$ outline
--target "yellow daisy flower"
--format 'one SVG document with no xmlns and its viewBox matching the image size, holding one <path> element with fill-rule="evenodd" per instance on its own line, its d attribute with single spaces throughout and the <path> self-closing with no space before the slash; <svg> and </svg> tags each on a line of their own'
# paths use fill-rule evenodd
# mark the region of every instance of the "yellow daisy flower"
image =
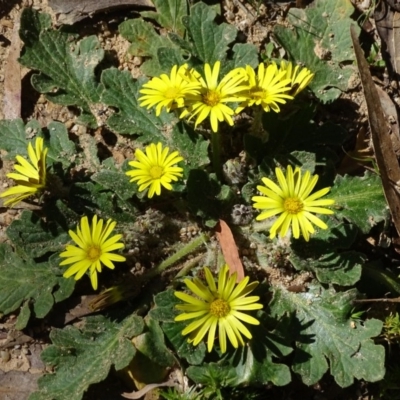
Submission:
<svg viewBox="0 0 400 400">
<path fill-rule="evenodd" d="M 298 65 L 293 68 L 293 63 L 282 60 L 280 64 L 279 71 L 281 72 L 285 72 L 284 79 L 291 79 L 291 86 L 290 95 L 295 96 L 302 91 L 305 87 L 309 85 L 314 76 L 314 75 L 310 70 L 306 68 L 302 68 Z"/>
<path fill-rule="evenodd" d="M 190 119 L 196 116 L 195 128 L 209 116 L 211 125 L 213 132 L 218 132 L 218 123 L 225 120 L 231 127 L 233 123 L 232 115 L 234 115 L 234 111 L 224 103 L 243 101 L 245 98 L 236 94 L 244 90 L 247 86 L 239 86 L 244 80 L 246 76 L 243 68 L 237 68 L 231 71 L 218 83 L 218 79 L 220 70 L 220 62 L 217 60 L 212 69 L 209 64 L 205 64 L 204 69 L 205 79 L 197 72 L 193 70 L 190 71 L 187 78 L 189 82 L 198 82 L 199 87 L 197 95 L 188 94 L 186 101 L 189 106 L 180 114 L 180 119 L 190 115 Z"/>
<path fill-rule="evenodd" d="M 175 307 L 184 312 L 176 317 L 174 321 L 183 321 L 195 319 L 182 331 L 182 335 L 190 335 L 188 341 L 195 346 L 199 344 L 208 331 L 207 348 L 210 353 L 214 345 L 217 327 L 221 352 L 225 353 L 227 349 L 227 336 L 233 347 L 244 346 L 243 334 L 248 339 L 252 338 L 250 331 L 241 321 L 254 325 L 259 325 L 259 321 L 243 311 L 257 310 L 263 308 L 263 304 L 257 303 L 259 296 L 246 297 L 258 286 L 258 282 L 249 283 L 249 277 L 245 277 L 240 283 L 236 284 L 237 274 L 229 275 L 229 269 L 226 265 L 219 271 L 218 288 L 210 271 L 206 266 L 204 270 L 208 287 L 203 284 L 197 277 L 192 280 L 185 279 L 185 284 L 197 297 L 178 291 L 173 294 L 187 304 L 180 304 Z"/>
<path fill-rule="evenodd" d="M 320 206 L 326 206 L 333 205 L 335 201 L 330 199 L 319 199 L 330 191 L 330 187 L 324 188 L 310 195 L 318 180 L 318 174 L 312 177 L 308 170 L 302 178 L 300 168 L 296 167 L 294 171 L 289 164 L 286 171 L 286 178 L 280 168 L 276 168 L 275 171 L 279 186 L 271 180 L 267 178 L 262 179 L 265 186 L 257 186 L 257 189 L 265 196 L 255 196 L 251 199 L 256 203 L 252 206 L 257 209 L 265 210 L 255 218 L 260 221 L 275 215 L 281 214 L 271 227 L 270 234 L 270 239 L 274 239 L 278 230 L 281 237 L 286 235 L 291 225 L 294 238 L 299 238 L 300 230 L 305 240 L 309 242 L 310 234 L 315 232 L 311 222 L 322 229 L 327 229 L 327 225 L 323 221 L 316 217 L 313 213 L 327 214 L 333 214 L 332 210 Z"/>
<path fill-rule="evenodd" d="M 267 112 L 272 111 L 279 112 L 280 110 L 278 103 L 285 104 L 287 100 L 292 100 L 294 97 L 286 93 L 291 89 L 291 79 L 285 78 L 286 72 L 284 71 L 279 71 L 277 66 L 274 62 L 266 67 L 264 63 L 260 63 L 256 74 L 255 70 L 249 66 L 246 66 L 247 79 L 249 87 L 245 93 L 246 99 L 236 110 L 236 114 L 240 112 L 246 107 L 250 107 L 254 105 L 260 105 Z"/>
<path fill-rule="evenodd" d="M 104 221 L 100 219 L 95 215 L 92 220 L 92 224 L 90 227 L 87 216 L 82 217 L 80 224 L 77 227 L 77 234 L 70 229 L 69 234 L 77 246 L 67 245 L 65 251 L 60 254 L 60 257 L 67 258 L 60 263 L 61 266 L 72 264 L 65 272 L 63 276 L 68 278 L 75 274 L 74 280 L 79 280 L 88 269 L 92 286 L 95 291 L 98 286 L 97 272 L 101 272 L 102 268 L 102 264 L 111 269 L 115 268 L 113 262 L 122 262 L 127 259 L 120 255 L 111 252 L 124 247 L 123 243 L 118 241 L 123 237 L 120 233 L 109 238 L 117 223 L 109 219 L 103 227 Z"/>
<path fill-rule="evenodd" d="M 30 162 L 21 156 L 17 154 L 16 159 L 18 163 L 14 165 L 14 169 L 18 172 L 7 173 L 7 177 L 13 179 L 17 185 L 12 187 L 1 194 L 0 193 L 0 198 L 11 197 L 4 202 L 5 207 L 9 205 L 12 207 L 21 201 L 37 193 L 46 187 L 46 157 L 48 149 L 43 146 L 44 143 L 43 138 L 36 138 L 35 147 L 33 147 L 31 141 L 28 145 L 27 150 Z"/>
<path fill-rule="evenodd" d="M 185 103 L 185 97 L 189 94 L 196 94 L 196 89 L 199 85 L 195 82 L 190 82 L 185 78 L 188 68 L 187 63 L 179 67 L 176 64 L 172 69 L 170 75 L 164 74 L 153 78 L 148 82 L 144 84 L 139 92 L 144 95 L 139 98 L 140 106 L 150 108 L 156 106 L 156 115 L 159 116 L 163 107 L 165 107 L 168 112 L 172 109 L 183 107 Z"/>
<path fill-rule="evenodd" d="M 135 168 L 125 173 L 131 177 L 131 182 L 136 181 L 139 186 L 139 193 L 149 187 L 148 197 L 152 198 L 154 194 L 159 195 L 161 194 L 161 186 L 162 186 L 169 190 L 172 190 L 171 181 L 177 181 L 178 177 L 182 177 L 183 168 L 174 165 L 183 160 L 177 151 L 173 152 L 168 155 L 169 151 L 169 147 L 162 148 L 162 143 L 155 144 L 153 143 L 145 148 L 146 154 L 144 154 L 139 148 L 135 152 L 135 156 L 137 160 L 129 162 L 129 165 Z"/>
</svg>

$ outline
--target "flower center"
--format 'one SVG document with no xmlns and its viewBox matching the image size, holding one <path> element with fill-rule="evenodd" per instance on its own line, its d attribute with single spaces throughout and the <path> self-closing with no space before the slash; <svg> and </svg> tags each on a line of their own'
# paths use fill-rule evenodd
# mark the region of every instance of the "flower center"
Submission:
<svg viewBox="0 0 400 400">
<path fill-rule="evenodd" d="M 219 104 L 221 99 L 221 97 L 219 93 L 213 90 L 208 90 L 203 94 L 202 95 L 202 102 L 211 107 L 213 107 Z"/>
<path fill-rule="evenodd" d="M 152 166 L 149 171 L 150 176 L 154 179 L 159 179 L 163 174 L 163 168 L 161 166 L 155 165 L 157 166 Z"/>
<path fill-rule="evenodd" d="M 164 93 L 164 97 L 168 99 L 174 99 L 178 97 L 179 93 L 179 89 L 176 87 L 169 87 Z"/>
<path fill-rule="evenodd" d="M 250 94 L 253 99 L 257 100 L 261 100 L 265 98 L 267 93 L 266 90 L 265 90 L 258 86 L 256 86 L 250 90 Z"/>
<path fill-rule="evenodd" d="M 302 201 L 297 198 L 288 198 L 286 199 L 285 200 L 283 206 L 285 210 L 286 211 L 290 214 L 296 214 L 303 210 L 303 205 Z"/>
<path fill-rule="evenodd" d="M 97 261 L 100 257 L 101 253 L 101 249 L 99 247 L 95 246 L 91 246 L 88 250 L 87 253 L 87 257 L 92 261 Z"/>
<path fill-rule="evenodd" d="M 210 305 L 210 313 L 214 316 L 218 318 L 222 318 L 227 316 L 228 315 L 230 311 L 230 307 L 228 303 L 224 300 L 220 299 L 215 299 Z"/>
</svg>

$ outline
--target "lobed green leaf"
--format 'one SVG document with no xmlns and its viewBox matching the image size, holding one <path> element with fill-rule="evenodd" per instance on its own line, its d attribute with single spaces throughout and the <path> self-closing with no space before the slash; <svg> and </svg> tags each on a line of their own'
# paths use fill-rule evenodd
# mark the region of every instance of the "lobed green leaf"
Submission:
<svg viewBox="0 0 400 400">
<path fill-rule="evenodd" d="M 140 334 L 144 326 L 142 318 L 133 315 L 120 322 L 114 322 L 103 316 L 90 317 L 84 320 L 84 324 L 81 329 L 71 326 L 61 329 L 53 329 L 50 335 L 53 344 L 44 350 L 41 356 L 44 362 L 56 368 L 56 373 L 45 376 L 39 379 L 39 390 L 31 396 L 30 400 L 71 400 L 80 400 L 85 392 L 91 384 L 99 382 L 106 378 L 112 366 L 119 370 L 127 366 L 134 356 L 136 351 L 130 340 L 131 338 Z"/>
<path fill-rule="evenodd" d="M 81 119 L 93 127 L 97 127 L 97 122 L 91 111 L 92 105 L 99 102 L 99 85 L 95 78 L 95 69 L 104 56 L 104 50 L 100 48 L 100 44 L 96 36 L 89 36 L 76 43 L 76 36 L 61 31 L 47 30 L 40 30 L 39 35 L 34 35 L 26 41 L 22 54 L 19 60 L 21 64 L 29 68 L 40 71 L 39 75 L 34 73 L 31 80 L 33 86 L 38 92 L 46 94 L 47 98 L 53 102 L 67 106 L 74 105 L 80 108 L 82 112 Z M 25 8 L 21 17 L 21 32 L 29 31 L 38 19 L 38 12 L 30 8 Z M 21 40 L 26 39 L 26 35 L 21 34 Z"/>
<path fill-rule="evenodd" d="M 349 34 L 350 26 L 355 21 L 350 17 L 354 12 L 354 7 L 346 0 L 329 1 L 321 0 L 316 0 L 312 6 L 305 9 L 293 8 L 288 12 L 288 20 L 293 27 L 277 25 L 274 30 L 276 37 L 289 54 L 291 60 L 308 68 L 316 75 L 309 86 L 321 101 L 326 102 L 332 101 L 338 98 L 342 91 L 346 91 L 355 72 L 351 66 L 343 66 L 344 63 L 348 63 L 355 60 L 351 39 Z M 355 27 L 357 33 L 359 28 Z"/>
<path fill-rule="evenodd" d="M 357 323 L 355 327 L 349 317 L 352 307 L 352 301 L 358 296 L 355 289 L 345 292 L 337 293 L 332 289 L 326 290 L 319 286 L 312 286 L 307 293 L 294 293 L 281 288 L 275 288 L 273 300 L 270 304 L 271 313 L 277 317 L 293 312 L 300 327 L 296 343 L 295 357 L 293 361 L 293 371 L 299 374 L 305 384 L 310 385 L 317 383 L 329 368 L 337 384 L 342 387 L 348 387 L 357 379 L 364 379 L 369 382 L 375 382 L 382 379 L 385 371 L 384 364 L 385 351 L 383 346 L 375 344 L 372 338 L 380 334 L 382 327 L 382 322 L 372 318 L 362 323 Z"/>
</svg>

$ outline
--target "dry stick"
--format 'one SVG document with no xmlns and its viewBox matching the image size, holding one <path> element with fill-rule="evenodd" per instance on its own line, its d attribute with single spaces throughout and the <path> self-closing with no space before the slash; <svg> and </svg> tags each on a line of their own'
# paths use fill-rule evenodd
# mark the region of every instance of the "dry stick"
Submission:
<svg viewBox="0 0 400 400">
<path fill-rule="evenodd" d="M 369 299 L 358 299 L 352 301 L 355 303 L 362 303 L 375 302 L 394 303 L 400 303 L 400 297 L 396 298 L 387 298 Z"/>
<path fill-rule="evenodd" d="M 392 143 L 389 135 L 390 129 L 381 106 L 379 97 L 370 73 L 368 64 L 364 56 L 355 31 L 352 25 L 350 29 L 358 67 L 366 101 L 373 145 L 377 164 L 380 172 L 385 196 L 392 215 L 394 225 L 400 237 L 400 195 L 393 182 L 400 182 L 400 169 L 396 155 L 392 147 Z"/>
<path fill-rule="evenodd" d="M 134 6 L 139 7 L 154 8 L 153 3 L 149 0 L 67 0 L 50 0 L 47 2 L 56 14 L 61 14 L 61 17 L 57 20 L 61 23 L 67 23 L 72 24 L 96 13 L 103 12 L 122 7 L 132 7 Z"/>
</svg>

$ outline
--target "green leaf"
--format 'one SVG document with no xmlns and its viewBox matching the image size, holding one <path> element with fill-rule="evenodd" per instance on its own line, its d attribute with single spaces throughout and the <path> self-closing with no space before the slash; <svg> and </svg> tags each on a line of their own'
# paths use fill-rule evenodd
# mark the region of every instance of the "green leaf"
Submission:
<svg viewBox="0 0 400 400">
<path fill-rule="evenodd" d="M 19 313 L 15 326 L 16 331 L 17 330 L 21 330 L 25 328 L 28 324 L 31 315 L 31 311 L 29 301 L 25 301 L 21 307 Z"/>
<path fill-rule="evenodd" d="M 193 54 L 204 63 L 208 63 L 212 66 L 217 61 L 224 62 L 229 45 L 235 40 L 237 33 L 235 26 L 224 23 L 218 25 L 215 23 L 216 13 L 213 9 L 202 2 L 199 2 L 192 7 L 190 11 L 190 16 L 182 18 L 193 43 Z"/>
<path fill-rule="evenodd" d="M 124 134 L 135 134 L 139 135 L 144 134 L 160 136 L 160 131 L 164 131 L 168 132 L 173 118 L 172 114 L 163 113 L 157 118 L 154 113 L 139 106 L 138 97 L 140 97 L 139 90 L 145 81 L 143 79 L 135 81 L 129 72 L 125 71 L 122 72 L 115 68 L 111 68 L 102 72 L 101 81 L 104 86 L 104 90 L 102 94 L 102 101 L 110 106 L 118 108 L 119 111 L 113 115 L 107 120 L 107 124 L 113 132 Z"/>
<path fill-rule="evenodd" d="M 137 211 L 136 207 L 129 200 L 123 201 L 119 196 L 115 196 L 114 192 L 97 183 L 91 182 L 87 182 L 83 183 L 77 183 L 71 187 L 70 194 L 71 201 L 69 205 L 74 211 L 80 214 L 97 214 L 100 218 L 107 219 L 111 218 L 120 223 L 133 222 L 133 217 Z"/>
<path fill-rule="evenodd" d="M 222 387 L 227 387 L 232 386 L 236 379 L 236 372 L 234 368 L 226 362 L 219 362 L 217 363 L 205 363 L 201 366 L 190 366 L 186 371 L 187 376 L 198 384 L 208 387 L 208 386 L 220 389 Z"/>
<path fill-rule="evenodd" d="M 194 169 L 190 171 L 187 183 L 187 193 L 188 191 L 187 199 L 189 207 L 194 215 L 198 216 L 206 220 L 207 226 L 211 226 L 216 223 L 219 217 L 221 209 L 221 204 L 216 198 L 221 192 L 221 187 L 215 176 L 212 174 L 208 174 L 204 171 L 199 169 Z"/>
<path fill-rule="evenodd" d="M 295 268 L 299 270 L 304 270 L 313 271 L 321 283 L 325 283 L 338 284 L 344 286 L 349 286 L 354 284 L 360 279 L 362 267 L 367 257 L 361 253 L 354 251 L 343 251 L 351 246 L 357 235 L 357 228 L 353 225 L 345 223 L 338 224 L 331 219 L 324 219 L 328 226 L 328 230 L 318 230 L 316 234 L 312 235 L 310 241 L 306 242 L 301 239 L 292 241 L 290 260 Z"/>
<path fill-rule="evenodd" d="M 185 63 L 185 61 L 182 55 L 178 49 L 168 47 L 161 47 L 157 49 L 157 56 L 146 60 L 141 66 L 141 72 L 145 75 L 152 77 L 155 76 L 159 76 L 163 73 L 169 75 L 173 65 L 181 65 Z M 167 57 L 172 57 L 168 60 Z"/>
<path fill-rule="evenodd" d="M 200 343 L 198 346 L 194 346 L 188 342 L 187 337 L 182 335 L 182 331 L 188 323 L 183 322 L 175 322 L 174 318 L 180 313 L 175 309 L 175 305 L 179 304 L 180 300 L 174 295 L 174 290 L 167 290 L 156 295 L 154 299 L 155 307 L 150 311 L 149 315 L 162 323 L 162 328 L 165 334 L 175 349 L 180 359 L 181 358 L 185 358 L 190 365 L 199 365 L 204 359 L 206 351 L 206 347 L 204 343 Z"/>
<path fill-rule="evenodd" d="M 385 268 L 380 262 L 373 262 L 364 264 L 363 269 L 363 277 L 368 285 L 374 285 L 374 290 L 379 290 L 381 285 L 384 289 L 384 293 L 386 293 L 388 289 L 390 292 L 394 292 L 400 295 L 400 278 L 390 270 Z"/>
<path fill-rule="evenodd" d="M 65 244 L 70 240 L 69 236 L 66 232 L 67 228 L 66 221 L 58 220 L 49 220 L 45 222 L 36 215 L 32 211 L 24 210 L 21 215 L 20 219 L 15 219 L 7 229 L 6 233 L 8 237 L 12 242 L 15 247 L 18 254 L 25 258 L 37 258 L 49 252 L 58 252 L 62 250 Z"/>
<path fill-rule="evenodd" d="M 344 218 L 356 224 L 364 234 L 368 233 L 373 226 L 384 220 L 387 214 L 388 210 L 386 202 L 382 188 L 381 179 L 378 175 L 367 171 L 363 177 L 345 175 L 344 177 L 338 175 L 328 197 L 335 200 L 335 204 L 333 208 L 337 217 Z"/>
<path fill-rule="evenodd" d="M 149 111 L 139 105 L 137 98 L 140 97 L 139 92 L 143 80 L 135 82 L 128 72 L 122 72 L 116 69 L 110 69 L 103 72 L 102 79 L 105 89 L 102 95 L 102 99 L 106 104 L 119 109 L 119 112 L 110 117 L 107 122 L 108 126 L 115 132 L 125 134 L 135 134 L 140 135 L 139 140 L 146 143 L 154 143 L 161 142 L 164 146 L 168 146 L 171 151 L 177 150 L 185 158 L 185 162 L 192 167 L 199 167 L 209 163 L 208 152 L 208 141 L 201 136 L 185 123 L 174 118 L 173 114 L 162 112 L 159 117 L 155 116 L 154 111 Z"/>
<path fill-rule="evenodd" d="M 354 12 L 354 7 L 346 0 L 329 1 L 321 0 L 316 0 L 312 6 L 305 9 L 293 8 L 288 12 L 288 20 L 294 28 L 281 25 L 275 25 L 274 32 L 280 42 L 288 53 L 293 61 L 309 68 L 315 75 L 313 80 L 309 86 L 320 100 L 326 102 L 334 100 L 339 97 L 340 93 L 348 89 L 350 80 L 355 71 L 351 66 L 343 66 L 343 64 L 351 62 L 355 60 L 351 39 L 349 34 L 350 26 L 355 21 L 350 17 Z M 359 28 L 355 27 L 358 33 Z"/>
<path fill-rule="evenodd" d="M 17 119 L 13 120 L 4 120 L 0 121 L 0 148 L 8 152 L 6 159 L 14 158 L 17 154 L 23 156 L 27 155 L 27 150 L 28 140 L 37 135 L 41 136 L 42 131 L 39 123 L 35 120 L 31 120 L 25 125 L 22 119 Z"/>
<path fill-rule="evenodd" d="M 79 400 L 91 384 L 100 382 L 106 378 L 112 366 L 119 370 L 127 366 L 135 354 L 135 349 L 129 339 L 141 333 L 144 325 L 140 317 L 133 315 L 119 323 L 111 321 L 103 316 L 90 317 L 84 320 L 83 326 L 80 330 L 73 326 L 68 326 L 63 329 L 53 329 L 50 335 L 53 344 L 44 350 L 41 357 L 44 362 L 56 368 L 56 373 L 47 375 L 39 379 L 39 391 L 30 396 L 30 400 Z"/>
<path fill-rule="evenodd" d="M 69 141 L 68 132 L 64 124 L 57 122 L 50 122 L 48 126 L 49 136 L 49 140 L 44 143 L 48 147 L 47 162 L 49 165 L 57 163 L 61 163 L 64 168 L 66 168 L 71 165 L 74 161 L 76 157 L 77 150 L 75 145 L 70 139 Z"/>
<path fill-rule="evenodd" d="M 150 18 L 156 21 L 160 25 L 164 28 L 168 30 L 176 33 L 183 37 L 185 30 L 184 26 L 182 22 L 182 18 L 187 15 L 188 8 L 186 0 L 153 0 L 153 3 L 157 10 L 156 12 L 151 11 L 147 11 L 141 12 L 141 16 L 145 18 Z"/>
<path fill-rule="evenodd" d="M 245 67 L 247 64 L 253 68 L 257 68 L 259 63 L 259 59 L 257 47 L 252 44 L 247 43 L 243 44 L 244 43 L 238 43 L 233 46 L 233 59 L 222 65 L 221 70 L 221 76 L 225 75 L 230 71 L 235 68 L 241 67 Z"/>
<path fill-rule="evenodd" d="M 162 322 L 174 322 L 174 318 L 180 313 L 173 307 L 180 302 L 179 301 L 174 294 L 174 290 L 167 290 L 157 294 L 154 298 L 155 306 L 149 313 L 150 316 L 155 319 Z"/>
<path fill-rule="evenodd" d="M 99 183 L 105 188 L 113 191 L 120 199 L 124 201 L 129 199 L 136 194 L 137 190 L 137 186 L 129 181 L 129 177 L 122 171 L 117 171 L 103 170 L 99 172 L 92 175 L 91 179 L 95 182 Z"/>
<path fill-rule="evenodd" d="M 56 299 L 55 293 L 61 289 L 67 296 L 71 294 L 65 285 L 67 280 L 61 276 L 63 272 L 59 267 L 46 262 L 42 263 L 36 262 L 31 259 L 24 260 L 11 250 L 10 246 L 4 244 L 0 244 L 0 311 L 5 314 L 15 311 L 26 301 L 30 302 L 32 300 L 32 308 L 36 317 L 41 318 L 45 317 L 49 312 L 56 301 L 63 300 L 66 296 L 61 296 Z M 23 318 L 18 320 L 18 324 L 22 329 L 27 324 L 29 317 L 28 313 L 30 313 L 28 305 L 25 303 L 23 310 Z M 67 285 L 71 285 L 69 281 Z"/>
<path fill-rule="evenodd" d="M 134 342 L 136 349 L 148 358 L 152 362 L 163 367 L 171 367 L 176 363 L 175 359 L 168 348 L 165 345 L 163 332 L 157 320 L 153 319 L 150 317 L 145 320 L 148 331 L 143 333 L 135 338 Z M 147 372 L 151 374 L 151 370 Z"/>
<path fill-rule="evenodd" d="M 230 384 L 234 386 L 243 385 L 263 385 L 272 384 L 276 386 L 284 386 L 291 382 L 291 375 L 289 367 L 283 364 L 278 364 L 273 361 L 273 355 L 262 343 L 258 343 L 254 340 L 249 348 L 240 348 L 232 357 L 232 363 L 235 367 L 236 376 L 236 380 Z"/>
<path fill-rule="evenodd" d="M 119 31 L 121 35 L 131 43 L 129 50 L 129 53 L 136 56 L 156 57 L 157 51 L 160 47 L 170 47 L 172 43 L 166 36 L 161 36 L 156 32 L 151 24 L 141 19 L 132 19 L 122 22 L 119 26 Z"/>
<path fill-rule="evenodd" d="M 288 313 L 294 313 L 299 326 L 299 334 L 296 340 L 296 350 L 293 365 L 293 371 L 299 374 L 305 384 L 312 385 L 318 382 L 329 368 L 337 384 L 342 387 L 348 387 L 353 383 L 354 378 L 374 382 L 381 380 L 385 373 L 384 361 L 385 353 L 384 346 L 376 345 L 372 339 L 380 334 L 382 327 L 382 322 L 375 319 L 370 319 L 362 323 L 357 323 L 355 328 L 349 316 L 353 306 L 352 302 L 357 296 L 356 290 L 338 293 L 332 289 L 326 290 L 319 286 L 312 286 L 307 293 L 293 293 L 281 288 L 275 288 L 274 296 L 270 305 L 271 313 L 276 316 L 282 316 Z"/>
<path fill-rule="evenodd" d="M 99 101 L 98 83 L 95 78 L 94 70 L 105 55 L 96 36 L 89 36 L 78 42 L 75 41 L 76 36 L 61 31 L 47 30 L 42 30 L 39 34 L 26 41 L 20 60 L 21 65 L 41 72 L 33 75 L 31 81 L 34 88 L 41 93 L 46 93 L 49 100 L 62 105 L 75 105 L 82 110 L 81 120 L 89 123 L 90 127 L 97 127 L 97 122 L 91 111 L 91 106 Z M 27 31 L 38 18 L 38 12 L 30 8 L 25 8 L 21 17 L 21 32 Z M 27 35 L 22 34 L 20 38 L 24 39 Z"/>
<path fill-rule="evenodd" d="M 188 342 L 187 336 L 183 336 L 182 333 L 183 329 L 188 325 L 184 322 L 165 322 L 162 324 L 162 328 L 166 336 L 173 346 L 176 352 L 180 359 L 183 358 L 191 365 L 200 365 L 203 361 L 205 357 L 206 353 L 206 346 L 204 342 L 201 342 L 198 346 L 193 346 L 193 344 Z"/>
</svg>

